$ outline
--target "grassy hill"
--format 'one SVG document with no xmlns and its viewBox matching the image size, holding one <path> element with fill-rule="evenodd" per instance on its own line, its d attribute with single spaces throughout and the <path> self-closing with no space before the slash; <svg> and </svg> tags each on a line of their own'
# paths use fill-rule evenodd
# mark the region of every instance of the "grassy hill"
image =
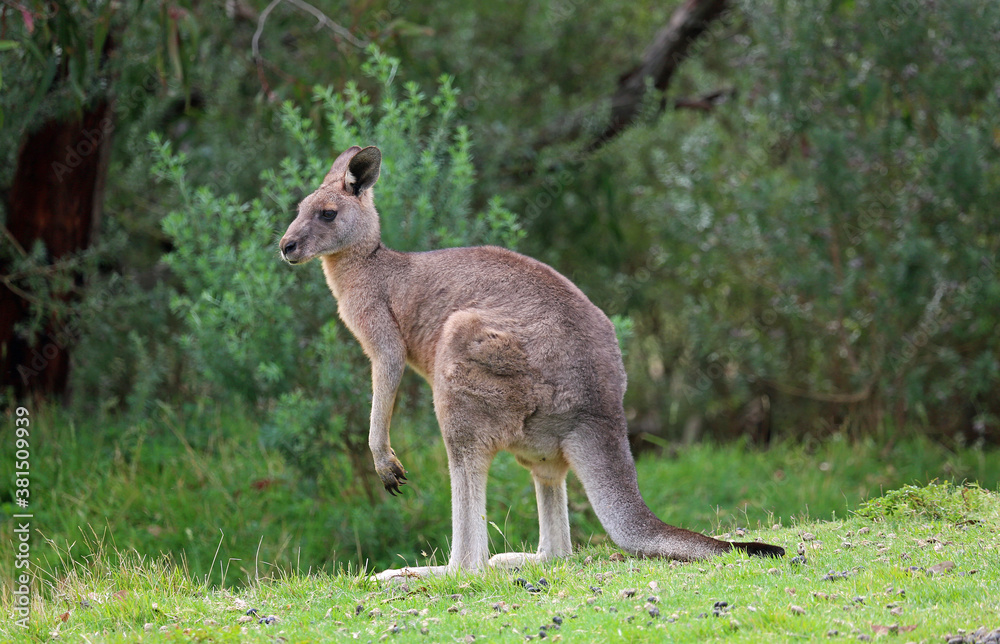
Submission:
<svg viewBox="0 0 1000 644">
<path fill-rule="evenodd" d="M 109 544 L 91 543 L 93 556 L 68 563 L 68 573 L 57 577 L 36 576 L 29 626 L 25 631 L 6 620 L 0 628 L 4 640 L 116 642 L 296 642 L 333 640 L 458 642 L 537 639 L 576 641 L 790 641 L 799 639 L 986 642 L 1000 626 L 1000 496 L 974 486 L 935 484 L 923 487 L 907 486 L 865 503 L 846 520 L 797 523 L 738 534 L 740 539 L 762 539 L 784 545 L 790 553 L 781 560 L 749 559 L 735 553 L 703 562 L 683 563 L 627 557 L 607 545 L 590 546 L 553 565 L 380 585 L 352 572 L 266 576 L 239 590 L 218 589 L 200 583 L 175 565 L 129 552 L 112 552 Z M 3 614 L 12 614 L 10 590 L 4 589 Z"/>
</svg>

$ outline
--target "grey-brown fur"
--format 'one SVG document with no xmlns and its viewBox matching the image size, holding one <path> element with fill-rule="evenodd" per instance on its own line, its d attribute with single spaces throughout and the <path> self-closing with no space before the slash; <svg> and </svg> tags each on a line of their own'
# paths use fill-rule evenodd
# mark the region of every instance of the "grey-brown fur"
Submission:
<svg viewBox="0 0 1000 644">
<path fill-rule="evenodd" d="M 340 154 L 320 187 L 299 204 L 298 214 L 279 244 L 284 259 L 295 265 L 318 256 L 342 318 L 372 362 L 373 398 L 369 441 L 378 474 L 389 492 L 397 493 L 406 473 L 389 444 L 389 427 L 395 394 L 407 363 L 431 383 L 436 412 L 448 454 L 452 486 L 453 541 L 449 565 L 385 572 L 381 576 L 434 573 L 551 558 L 571 554 L 565 486 L 567 470 L 575 470 L 603 526 L 617 545 L 634 554 L 687 560 L 698 559 L 740 548 L 759 555 L 784 555 L 781 548 L 764 544 L 732 544 L 664 524 L 651 513 L 640 496 L 622 403 L 627 381 L 614 328 L 605 315 L 568 279 L 536 260 L 493 246 L 402 254 L 382 246 L 372 187 L 379 176 L 381 155 L 377 148 L 355 146 Z M 504 553 L 488 559 L 486 508 L 486 482 L 489 465 L 499 450 L 509 450 L 533 475 L 539 509 L 540 541 L 538 553 Z"/>
</svg>

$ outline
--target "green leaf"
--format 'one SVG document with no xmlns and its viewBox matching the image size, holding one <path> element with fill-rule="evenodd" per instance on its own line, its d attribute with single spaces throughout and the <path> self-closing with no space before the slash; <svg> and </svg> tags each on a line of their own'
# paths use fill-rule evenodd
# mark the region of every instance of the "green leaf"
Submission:
<svg viewBox="0 0 1000 644">
<path fill-rule="evenodd" d="M 58 57 L 52 55 L 48 61 L 48 67 L 42 80 L 38 87 L 29 107 L 25 122 L 30 122 L 32 117 L 51 87 L 58 70 Z"/>
<path fill-rule="evenodd" d="M 111 20 L 111 15 L 113 10 L 114 4 L 108 3 L 105 7 L 100 17 L 96 20 L 94 25 L 93 46 L 93 53 L 95 65 L 99 65 L 103 50 L 104 45 L 110 28 Z"/>
</svg>

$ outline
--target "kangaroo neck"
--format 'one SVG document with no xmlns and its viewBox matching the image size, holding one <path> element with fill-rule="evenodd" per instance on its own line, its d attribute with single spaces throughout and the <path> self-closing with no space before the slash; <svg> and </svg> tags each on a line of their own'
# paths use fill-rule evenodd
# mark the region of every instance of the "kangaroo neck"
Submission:
<svg viewBox="0 0 1000 644">
<path fill-rule="evenodd" d="M 337 253 L 322 256 L 321 260 L 324 274 L 328 285 L 333 295 L 338 301 L 360 281 L 369 282 L 374 272 L 371 267 L 379 261 L 378 254 L 386 250 L 379 239 L 367 244 L 354 246 Z"/>
</svg>

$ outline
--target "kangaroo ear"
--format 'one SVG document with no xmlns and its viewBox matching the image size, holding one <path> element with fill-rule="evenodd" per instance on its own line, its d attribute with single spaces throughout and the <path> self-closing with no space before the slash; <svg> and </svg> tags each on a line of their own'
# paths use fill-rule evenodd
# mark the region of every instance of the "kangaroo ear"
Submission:
<svg viewBox="0 0 1000 644">
<path fill-rule="evenodd" d="M 350 160 L 344 180 L 346 189 L 357 196 L 374 185 L 380 175 L 381 153 L 376 146 L 369 146 L 359 152 Z"/>
<path fill-rule="evenodd" d="M 325 184 L 343 179 L 347 171 L 348 165 L 351 160 L 357 153 L 361 151 L 360 147 L 355 145 L 342 152 L 333 163 L 330 170 L 326 176 L 323 182 Z"/>
</svg>

